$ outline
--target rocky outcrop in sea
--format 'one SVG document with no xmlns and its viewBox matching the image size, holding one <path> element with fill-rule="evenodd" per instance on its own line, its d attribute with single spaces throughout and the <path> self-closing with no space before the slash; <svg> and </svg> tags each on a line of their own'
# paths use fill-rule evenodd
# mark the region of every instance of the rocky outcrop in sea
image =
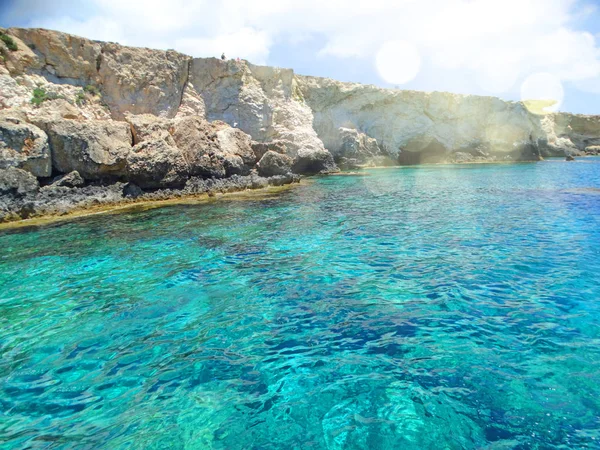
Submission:
<svg viewBox="0 0 600 450">
<path fill-rule="evenodd" d="M 0 221 L 63 213 L 88 206 L 257 188 L 294 182 L 299 176 L 333 172 L 341 168 L 435 162 L 517 161 L 538 160 L 542 157 L 598 153 L 600 146 L 600 117 L 565 114 L 534 114 L 522 102 L 507 102 L 497 98 L 397 90 L 297 75 L 291 69 L 257 66 L 246 61 L 194 58 L 176 52 L 127 47 L 112 43 L 94 41 L 50 30 L 13 28 L 0 30 L 15 45 L 0 44 Z"/>
</svg>

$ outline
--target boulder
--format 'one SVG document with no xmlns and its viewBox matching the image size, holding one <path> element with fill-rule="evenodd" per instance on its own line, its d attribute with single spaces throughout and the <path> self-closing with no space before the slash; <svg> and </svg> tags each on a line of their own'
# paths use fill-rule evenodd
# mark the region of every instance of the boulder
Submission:
<svg viewBox="0 0 600 450">
<path fill-rule="evenodd" d="M 172 135 L 176 145 L 181 151 L 190 167 L 191 175 L 204 176 L 225 176 L 225 169 L 223 163 L 216 155 L 219 151 L 219 143 L 213 126 L 200 116 L 190 116 L 176 120 L 173 124 Z"/>
<path fill-rule="evenodd" d="M 284 175 L 290 173 L 293 161 L 292 159 L 286 155 L 269 150 L 262 157 L 259 162 L 257 167 L 259 175 L 265 177 L 269 177 L 279 175 Z"/>
<path fill-rule="evenodd" d="M 104 121 L 91 120 L 83 122 L 68 120 L 63 120 L 48 124 L 47 133 L 49 137 L 52 153 L 52 163 L 55 170 L 66 173 L 76 170 L 85 179 L 93 180 L 111 176 L 126 176 L 126 159 L 131 150 L 132 137 L 129 124 L 110 120 Z"/>
<path fill-rule="evenodd" d="M 277 153 L 283 154 L 287 154 L 287 149 L 285 143 L 281 141 L 261 142 L 257 142 L 253 141 L 251 145 L 257 161 L 261 159 L 267 151 L 273 151 Z"/>
<path fill-rule="evenodd" d="M 0 120 L 0 169 L 5 169 L 9 167 L 16 167 L 30 172 L 37 177 L 47 177 L 51 175 L 52 168 L 51 163 L 50 149 L 46 133 L 34 125 L 27 123 L 15 118 L 5 118 Z"/>
<path fill-rule="evenodd" d="M 372 159 L 383 154 L 376 140 L 363 133 L 359 132 L 355 129 L 340 127 L 339 130 L 341 144 L 339 149 L 333 153 L 335 160 L 343 163 L 340 165 L 363 165 L 367 163 Z"/>
<path fill-rule="evenodd" d="M 330 152 L 324 149 L 319 150 L 315 149 L 304 149 L 298 149 L 292 168 L 293 173 L 310 175 L 314 174 L 334 172 L 338 170 L 336 165 Z"/>
<path fill-rule="evenodd" d="M 570 155 L 567 155 L 565 159 L 567 161 L 573 161 L 575 160 L 574 156 Z"/>
<path fill-rule="evenodd" d="M 70 187 L 68 188 L 80 187 L 84 185 L 85 181 L 77 171 L 72 171 L 70 173 L 58 176 L 53 179 L 51 186 L 59 187 Z"/>
<path fill-rule="evenodd" d="M 123 188 L 123 196 L 125 197 L 136 198 L 144 194 L 143 190 L 140 187 L 135 184 L 131 182 L 126 184 Z"/>
<path fill-rule="evenodd" d="M 20 197 L 36 193 L 39 189 L 39 184 L 35 176 L 34 176 L 29 172 L 13 167 L 8 167 L 10 168 L 0 170 L 0 195 L 4 196 L 8 195 Z"/>
<path fill-rule="evenodd" d="M 130 124 L 134 144 L 150 140 L 164 139 L 169 145 L 175 146 L 176 144 L 172 136 L 173 126 L 173 121 L 149 114 L 142 114 L 136 115 L 128 113 L 125 116 L 125 120 Z"/>
<path fill-rule="evenodd" d="M 145 141 L 133 147 L 126 157 L 126 175 L 128 180 L 143 188 L 176 187 L 180 187 L 184 186 L 190 174 L 190 168 L 181 151 L 176 147 L 170 145 L 162 139 Z"/>
<path fill-rule="evenodd" d="M 251 146 L 251 137 L 239 129 L 226 126 L 217 131 L 217 140 L 219 145 L 218 154 L 223 158 L 226 175 L 230 176 L 235 174 L 240 175 L 247 175 L 256 163 L 256 156 Z"/>
</svg>

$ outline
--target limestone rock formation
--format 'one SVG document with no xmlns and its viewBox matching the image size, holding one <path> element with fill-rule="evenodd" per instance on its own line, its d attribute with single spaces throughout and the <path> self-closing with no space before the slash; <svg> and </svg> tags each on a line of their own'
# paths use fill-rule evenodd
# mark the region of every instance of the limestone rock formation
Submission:
<svg viewBox="0 0 600 450">
<path fill-rule="evenodd" d="M 222 156 L 226 173 L 228 176 L 236 174 L 241 175 L 245 175 L 249 174 L 251 169 L 256 163 L 256 157 L 252 149 L 250 136 L 238 129 L 228 127 L 224 127 L 216 132 L 219 149 L 218 154 Z"/>
<path fill-rule="evenodd" d="M 0 119 L 0 168 L 17 167 L 25 170 L 37 177 L 47 177 L 51 175 L 51 163 L 50 152 L 47 135 L 40 129 L 34 125 L 22 121 L 16 118 Z"/>
<path fill-rule="evenodd" d="M 277 175 L 284 175 L 290 173 L 293 160 L 289 156 L 269 150 L 261 158 L 257 166 L 259 175 L 267 177 Z"/>
<path fill-rule="evenodd" d="M 330 152 L 324 149 L 304 148 L 300 148 L 296 152 L 292 169 L 293 173 L 316 174 L 324 174 L 337 171 L 337 167 Z"/>
<path fill-rule="evenodd" d="M 284 142 L 278 141 L 273 141 L 266 143 L 257 142 L 253 141 L 251 145 L 257 161 L 259 161 L 267 151 L 271 151 L 282 154 L 287 154 L 287 148 Z"/>
<path fill-rule="evenodd" d="M 336 162 L 343 168 L 371 165 L 489 161 L 535 161 L 543 157 L 600 153 L 600 117 L 560 113 L 536 116 L 522 102 L 508 102 L 491 97 L 405 91 L 297 75 L 290 69 L 259 66 L 246 61 L 194 58 L 172 51 L 126 47 L 42 29 L 0 29 L 12 37 L 18 48 L 11 51 L 0 41 L 0 167 L 4 189 L 0 194 L 0 221 L 46 213 L 65 213 L 72 207 L 142 198 L 251 189 L 297 181 L 297 175 L 336 172 Z"/>
<path fill-rule="evenodd" d="M 190 175 L 190 168 L 181 151 L 176 147 L 168 144 L 165 140 L 159 139 L 154 139 L 142 142 L 133 147 L 130 153 L 128 153 L 125 159 L 126 163 L 126 178 L 143 188 L 172 187 L 183 187 Z"/>
<path fill-rule="evenodd" d="M 307 158 L 313 161 L 322 160 L 317 171 L 335 170 L 335 166 L 325 154 L 327 151 L 313 127 L 313 115 L 311 109 L 301 100 L 294 73 L 289 69 L 284 69 L 253 65 L 244 61 L 223 61 L 215 58 L 197 59 L 193 60 L 190 72 L 190 81 L 203 97 L 206 116 L 210 120 L 220 120 L 236 127 L 249 134 L 255 141 L 262 142 L 277 141 L 284 145 L 286 154 L 296 159 L 295 167 L 299 168 L 308 167 L 313 174 L 313 163 L 308 163 Z"/>
<path fill-rule="evenodd" d="M 94 180 L 109 176 L 120 176 L 125 175 L 126 159 L 131 149 L 132 137 L 128 123 L 109 120 L 103 121 L 84 121 L 64 120 L 48 124 L 46 131 L 48 135 L 52 150 L 52 164 L 55 170 L 62 173 L 66 173 L 76 170 L 86 179 Z"/>
<path fill-rule="evenodd" d="M 39 189 L 39 184 L 35 176 L 29 172 L 21 169 L 11 167 L 9 168 L 0 170 L 0 194 L 13 194 L 19 196 L 24 196 L 33 193 Z"/>
<path fill-rule="evenodd" d="M 370 165 L 374 166 L 381 165 L 391 165 L 392 161 L 379 146 L 376 140 L 368 136 L 364 133 L 360 133 L 355 129 L 340 127 L 338 130 L 341 143 L 340 147 L 336 151 L 332 151 L 334 157 L 336 161 L 341 168 L 356 168 L 361 166 Z"/>
<path fill-rule="evenodd" d="M 537 140 L 545 136 L 540 124 L 540 118 L 530 113 L 523 104 L 503 101 L 496 98 L 433 92 L 400 91 L 353 83 L 345 83 L 319 78 L 298 76 L 298 85 L 303 98 L 313 111 L 315 129 L 327 148 L 332 149 L 348 148 L 348 135 L 340 132 L 340 128 L 353 129 L 376 141 L 382 152 L 398 158 L 400 163 L 406 164 L 447 161 L 454 152 L 477 147 L 485 142 L 488 159 L 501 159 L 505 156 L 521 155 L 529 144 L 537 146 Z"/>
</svg>

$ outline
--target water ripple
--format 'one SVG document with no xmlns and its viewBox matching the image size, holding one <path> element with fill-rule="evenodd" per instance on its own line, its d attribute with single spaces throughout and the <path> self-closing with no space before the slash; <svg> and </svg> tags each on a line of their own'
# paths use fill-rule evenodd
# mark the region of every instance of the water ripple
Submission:
<svg viewBox="0 0 600 450">
<path fill-rule="evenodd" d="M 0 235 L 0 439 L 8 448 L 94 448 L 351 449 L 600 448 L 600 226 L 600 175 L 591 164 L 550 163 L 507 166 L 422 167 L 373 171 L 369 177 L 330 177 L 266 200 L 179 206 L 98 218 Z"/>
</svg>

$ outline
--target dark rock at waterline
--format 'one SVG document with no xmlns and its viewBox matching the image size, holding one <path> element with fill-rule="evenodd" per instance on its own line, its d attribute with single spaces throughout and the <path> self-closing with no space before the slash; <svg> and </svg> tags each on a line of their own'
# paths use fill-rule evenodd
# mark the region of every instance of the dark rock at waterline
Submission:
<svg viewBox="0 0 600 450">
<path fill-rule="evenodd" d="M 85 181 L 77 171 L 70 172 L 70 173 L 58 176 L 54 178 L 51 184 L 53 186 L 76 187 L 80 187 L 84 185 Z"/>
<path fill-rule="evenodd" d="M 126 197 L 135 198 L 139 197 L 144 194 L 143 190 L 138 186 L 135 184 L 130 182 L 126 184 L 123 188 L 123 196 Z"/>
<path fill-rule="evenodd" d="M 573 161 L 575 160 L 574 156 L 570 155 L 567 155 L 565 159 L 567 161 Z"/>
<path fill-rule="evenodd" d="M 257 166 L 259 175 L 268 177 L 278 175 L 284 175 L 290 172 L 293 160 L 286 155 L 274 152 L 275 151 L 268 150 L 261 158 Z"/>
<path fill-rule="evenodd" d="M 328 173 L 338 171 L 338 169 L 330 152 L 324 149 L 320 150 L 314 149 L 299 149 L 292 167 L 292 172 L 299 174 L 303 174 L 310 175 L 322 173 Z"/>
<path fill-rule="evenodd" d="M 206 194 L 213 196 L 218 193 L 226 193 L 288 184 L 300 181 L 300 176 L 290 173 L 268 177 L 261 177 L 255 171 L 248 175 L 233 175 L 227 178 L 210 178 L 190 177 L 183 188 L 162 188 L 151 191 L 144 191 L 134 183 L 115 182 L 108 184 L 99 181 L 79 187 L 70 187 L 56 184 L 51 184 L 40 188 L 36 178 L 21 169 L 11 168 L 6 170 L 0 170 L 0 222 L 4 222 L 46 215 L 64 215 L 76 209 L 84 209 L 97 206 L 129 203 L 134 199 L 148 201 L 166 200 L 194 194 Z"/>
</svg>

